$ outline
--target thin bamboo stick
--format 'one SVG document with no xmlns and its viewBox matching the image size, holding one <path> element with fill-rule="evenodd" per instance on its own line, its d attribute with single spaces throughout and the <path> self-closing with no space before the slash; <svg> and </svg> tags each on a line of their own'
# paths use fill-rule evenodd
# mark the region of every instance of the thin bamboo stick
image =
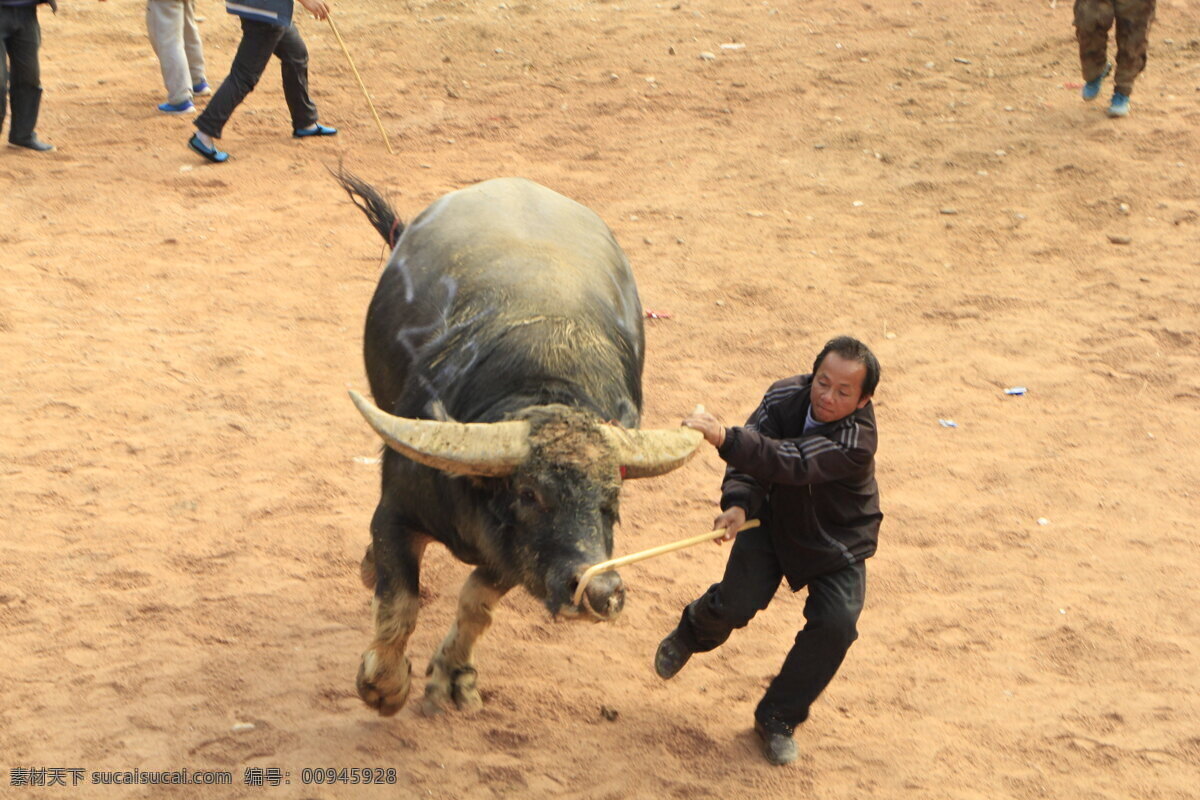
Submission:
<svg viewBox="0 0 1200 800">
<path fill-rule="evenodd" d="M 361 77 L 341 36 L 334 22 L 332 14 L 328 14 L 327 20 L 357 80 L 364 97 L 368 104 L 389 153 L 395 155 L 382 123 Z"/>
</svg>

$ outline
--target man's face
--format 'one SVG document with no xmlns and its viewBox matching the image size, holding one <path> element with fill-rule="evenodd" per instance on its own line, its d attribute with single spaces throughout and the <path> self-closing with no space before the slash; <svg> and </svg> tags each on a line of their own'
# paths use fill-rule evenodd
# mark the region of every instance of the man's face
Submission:
<svg viewBox="0 0 1200 800">
<path fill-rule="evenodd" d="M 872 397 L 862 394 L 863 381 L 866 375 L 866 366 L 858 361 L 846 360 L 834 352 L 828 352 L 818 367 L 813 382 L 811 398 L 814 419 L 821 423 L 830 423 L 838 421 L 866 405 Z"/>
</svg>

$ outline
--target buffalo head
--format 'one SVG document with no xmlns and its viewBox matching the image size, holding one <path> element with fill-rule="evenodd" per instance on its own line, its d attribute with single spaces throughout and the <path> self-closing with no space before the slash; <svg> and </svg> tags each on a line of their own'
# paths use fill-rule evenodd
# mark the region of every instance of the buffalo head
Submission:
<svg viewBox="0 0 1200 800">
<path fill-rule="evenodd" d="M 356 406 L 389 447 L 413 461 L 452 475 L 471 477 L 486 496 L 487 557 L 493 567 L 522 584 L 555 615 L 577 616 L 583 609 L 571 605 L 579 577 L 591 565 L 612 557 L 614 523 L 618 520 L 620 480 L 661 475 L 683 465 L 694 453 L 702 436 L 692 429 L 656 430 L 625 429 L 602 421 L 593 413 L 563 405 L 534 406 L 500 422 L 466 423 L 397 417 L 384 412 L 355 392 L 350 392 Z M 584 593 L 583 606 L 596 619 L 615 619 L 624 605 L 624 587 L 616 571 L 595 576 Z"/>
</svg>

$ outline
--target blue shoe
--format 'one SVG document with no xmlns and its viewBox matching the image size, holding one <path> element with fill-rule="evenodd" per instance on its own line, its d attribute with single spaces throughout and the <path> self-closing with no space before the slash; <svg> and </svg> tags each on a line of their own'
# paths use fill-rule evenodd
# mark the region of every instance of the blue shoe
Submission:
<svg viewBox="0 0 1200 800">
<path fill-rule="evenodd" d="M 1114 92 L 1109 107 L 1106 112 L 1109 117 L 1124 117 L 1128 115 L 1130 111 L 1130 97 L 1119 92 Z"/>
<path fill-rule="evenodd" d="M 1086 83 L 1083 87 L 1081 93 L 1082 98 L 1086 101 L 1094 100 L 1098 95 L 1103 81 L 1111 71 L 1112 64 L 1109 61 L 1105 66 L 1101 74 L 1096 78 Z"/>
<path fill-rule="evenodd" d="M 207 160 L 213 163 L 222 163 L 228 160 L 230 156 L 227 152 L 221 151 L 213 147 L 206 146 L 199 138 L 196 134 L 193 134 L 187 142 L 189 148 Z"/>
<path fill-rule="evenodd" d="M 32 134 L 28 137 L 20 140 L 9 139 L 9 145 L 24 148 L 38 152 L 48 152 L 56 149 L 54 146 L 39 139 L 36 134 Z"/>
<path fill-rule="evenodd" d="M 337 129 L 319 124 L 315 124 L 308 128 L 298 129 L 294 129 L 293 136 L 296 138 L 303 138 L 317 136 L 333 136 L 338 133 Z"/>
<path fill-rule="evenodd" d="M 196 108 L 191 100 L 186 100 L 176 104 L 166 103 L 159 104 L 157 107 L 159 111 L 171 114 L 181 114 L 193 112 Z"/>
<path fill-rule="evenodd" d="M 192 87 L 193 95 L 196 96 L 207 96 L 212 94 L 213 92 L 207 81 L 203 80 Z"/>
</svg>

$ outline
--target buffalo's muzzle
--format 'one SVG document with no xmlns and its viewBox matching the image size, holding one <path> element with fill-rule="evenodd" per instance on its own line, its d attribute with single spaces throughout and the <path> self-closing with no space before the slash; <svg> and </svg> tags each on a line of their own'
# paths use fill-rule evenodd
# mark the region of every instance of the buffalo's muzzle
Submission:
<svg viewBox="0 0 1200 800">
<path fill-rule="evenodd" d="M 582 608 L 598 620 L 613 620 L 619 615 L 624 606 L 625 594 L 623 583 L 619 574 L 615 570 L 594 575 L 587 584 L 581 603 Z"/>
</svg>

